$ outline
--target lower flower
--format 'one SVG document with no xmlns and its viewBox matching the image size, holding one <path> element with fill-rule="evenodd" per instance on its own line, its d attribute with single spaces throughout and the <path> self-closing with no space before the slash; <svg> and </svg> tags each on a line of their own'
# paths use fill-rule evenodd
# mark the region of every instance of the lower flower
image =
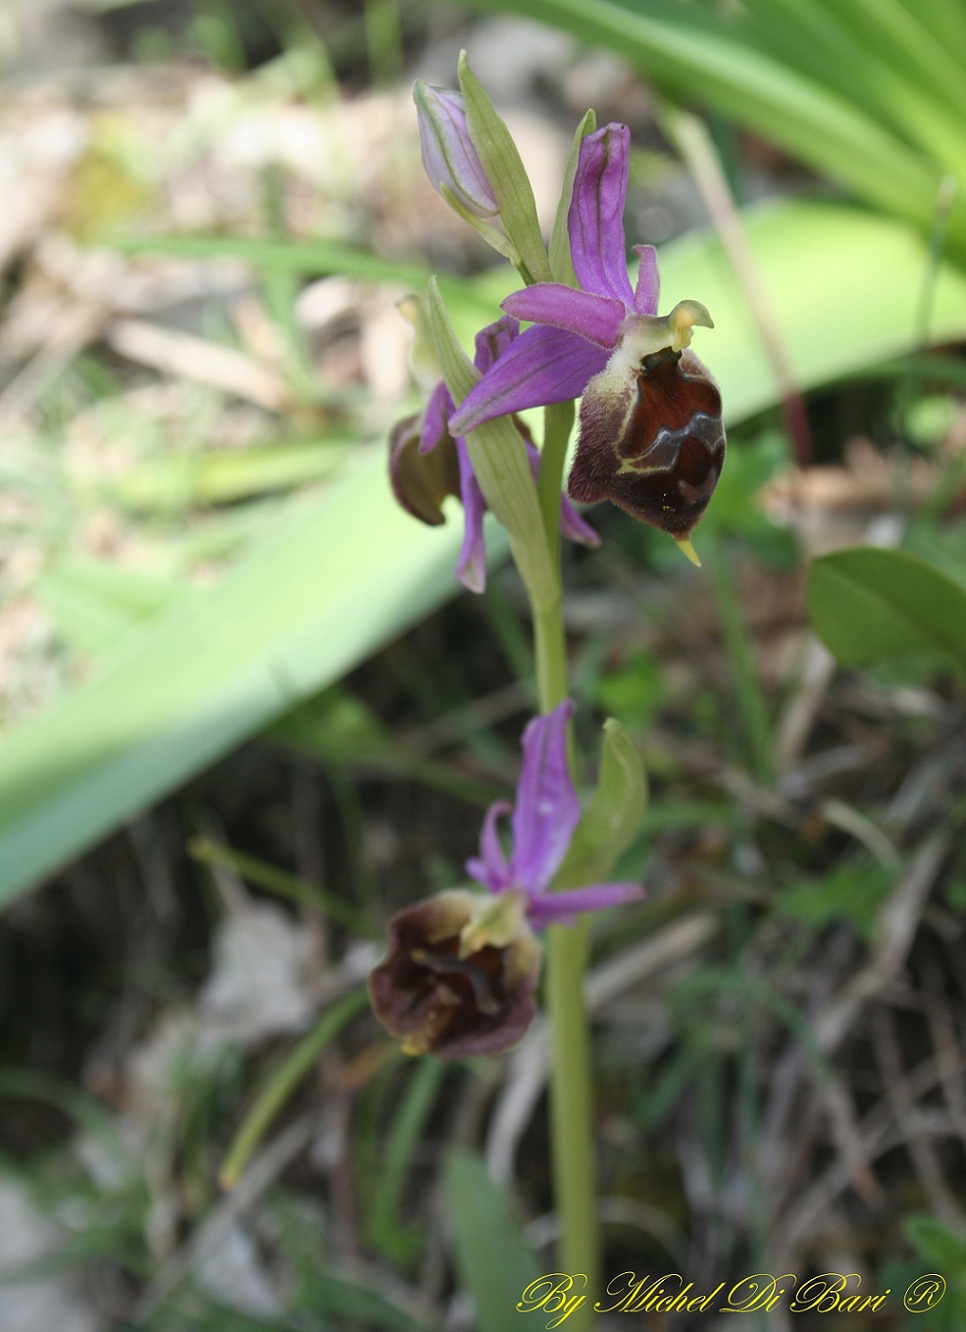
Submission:
<svg viewBox="0 0 966 1332">
<path fill-rule="evenodd" d="M 398 913 L 388 922 L 389 946 L 386 958 L 369 975 L 369 988 L 373 1011 L 388 1031 L 401 1040 L 407 1054 L 429 1053 L 448 1060 L 505 1052 L 521 1041 L 537 1012 L 533 996 L 539 974 L 542 950 L 526 919 L 526 901 L 523 893 L 507 892 L 494 897 L 457 888 L 423 901 Z"/>
</svg>

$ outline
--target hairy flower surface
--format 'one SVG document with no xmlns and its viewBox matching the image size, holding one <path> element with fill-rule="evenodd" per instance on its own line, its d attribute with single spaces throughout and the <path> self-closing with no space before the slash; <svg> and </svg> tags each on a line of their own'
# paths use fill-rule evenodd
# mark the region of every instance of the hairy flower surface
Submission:
<svg viewBox="0 0 966 1332">
<path fill-rule="evenodd" d="M 407 512 L 433 526 L 445 521 L 441 506 L 447 494 L 460 497 L 464 512 L 464 537 L 455 571 L 457 579 L 472 592 L 483 592 L 486 582 L 486 562 L 483 521 L 487 506 L 473 468 L 464 436 L 451 434 L 450 423 L 455 407 L 445 384 L 440 381 L 430 393 L 424 414 L 400 421 L 390 435 L 390 474 L 395 496 Z M 476 335 L 474 364 L 483 374 L 495 366 L 519 334 L 519 321 L 506 315 Z M 561 532 L 570 540 L 591 546 L 599 545 L 599 538 L 566 497 L 561 495 Z M 541 457 L 524 422 L 515 419 L 515 425 L 526 450 L 534 479 L 538 475 Z"/>
<path fill-rule="evenodd" d="M 696 301 L 681 301 L 667 317 L 656 316 L 659 284 L 654 248 L 634 246 L 640 262 L 636 287 L 632 290 L 626 267 L 623 213 L 626 196 L 629 131 L 614 123 L 586 137 L 581 145 L 568 219 L 571 255 L 579 289 L 552 282 L 537 283 L 510 295 L 502 304 L 505 312 L 531 324 L 467 396 L 451 420 L 451 429 L 465 433 L 496 416 L 582 395 L 578 449 L 568 486 L 571 497 L 588 503 L 607 497 L 635 516 L 670 533 L 687 548 L 689 534 L 704 511 L 722 469 L 725 447 L 720 398 L 711 375 L 688 349 L 694 325 L 713 326 L 707 310 Z"/>
<path fill-rule="evenodd" d="M 467 861 L 466 870 L 490 892 L 486 895 L 464 890 L 445 892 L 398 913 L 389 923 L 389 951 L 370 976 L 369 988 L 375 1014 L 409 1053 L 428 1052 L 446 1060 L 510 1049 L 522 1039 L 535 1013 L 533 994 L 539 974 L 542 950 L 534 932 L 552 923 L 571 924 L 578 913 L 617 905 L 643 896 L 640 883 L 603 883 L 566 891 L 550 892 L 550 885 L 564 859 L 582 813 L 567 763 L 567 725 L 574 705 L 567 700 L 549 714 L 530 721 L 523 735 L 523 758 L 515 803 L 497 802 L 486 812 L 478 856 Z M 500 844 L 496 822 L 505 814 L 511 814 L 512 851 L 508 860 Z"/>
</svg>

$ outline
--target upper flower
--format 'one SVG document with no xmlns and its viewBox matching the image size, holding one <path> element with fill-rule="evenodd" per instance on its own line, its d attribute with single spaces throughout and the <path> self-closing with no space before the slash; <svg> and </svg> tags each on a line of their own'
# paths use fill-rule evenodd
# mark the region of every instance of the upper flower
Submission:
<svg viewBox="0 0 966 1332">
<path fill-rule="evenodd" d="M 390 439 L 390 476 L 397 499 L 407 511 L 432 526 L 444 521 L 441 505 L 446 495 L 459 495 L 464 509 L 464 537 L 456 567 L 456 578 L 471 591 L 482 592 L 487 584 L 483 520 L 487 505 L 472 466 L 465 438 L 451 433 L 449 424 L 455 407 L 445 384 L 441 380 L 431 390 L 423 415 L 405 418 L 393 429 Z M 512 345 L 519 332 L 519 321 L 507 315 L 476 334 L 474 365 L 485 374 Z M 570 540 L 593 546 L 599 545 L 599 538 L 566 497 L 561 496 L 560 531 Z M 540 455 L 523 421 L 516 420 L 516 427 L 526 450 L 534 479 L 539 472 Z"/>
<path fill-rule="evenodd" d="M 486 814 L 480 841 L 480 856 L 467 861 L 466 870 L 491 892 L 485 895 L 461 889 L 445 892 L 398 913 L 389 923 L 390 946 L 386 958 L 370 973 L 369 988 L 375 1013 L 391 1033 L 402 1038 L 407 1053 L 427 1052 L 449 1059 L 507 1050 L 521 1040 L 536 1012 L 533 994 L 539 974 L 542 950 L 534 932 L 553 922 L 571 924 L 576 913 L 613 906 L 643 896 L 640 883 L 604 883 L 567 891 L 550 891 L 550 885 L 563 861 L 582 813 L 567 764 L 567 724 L 574 705 L 567 700 L 548 715 L 531 720 L 523 735 L 523 762 L 514 805 L 497 801 Z M 510 812 L 513 848 L 508 862 L 500 846 L 497 818 Z"/>
<path fill-rule="evenodd" d="M 718 391 L 709 374 L 688 349 L 694 325 L 713 326 L 706 308 L 695 301 L 680 302 L 667 317 L 656 316 L 659 286 L 655 252 L 651 246 L 633 247 L 641 262 L 634 290 L 627 275 L 623 212 L 626 198 L 629 130 L 614 123 L 586 137 L 581 145 L 568 219 L 571 255 L 579 289 L 553 282 L 539 282 L 512 294 L 502 304 L 507 314 L 532 323 L 466 397 L 451 421 L 451 428 L 462 434 L 499 415 L 583 395 L 580 441 L 568 488 L 573 499 L 590 502 L 607 496 L 638 517 L 671 533 L 691 554 L 688 537 L 708 501 L 723 465 L 724 443 Z"/>
</svg>

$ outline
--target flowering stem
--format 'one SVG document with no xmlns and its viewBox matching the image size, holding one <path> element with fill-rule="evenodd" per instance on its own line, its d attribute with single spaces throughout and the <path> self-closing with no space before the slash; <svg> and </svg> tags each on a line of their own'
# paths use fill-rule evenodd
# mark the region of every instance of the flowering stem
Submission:
<svg viewBox="0 0 966 1332">
<path fill-rule="evenodd" d="M 551 926 L 548 936 L 548 971 L 545 998 L 550 1020 L 551 1058 L 550 1086 L 551 1100 L 551 1138 L 555 1197 L 561 1232 L 559 1261 L 561 1269 L 579 1281 L 578 1273 L 586 1274 L 588 1300 L 568 1318 L 572 1332 L 584 1332 L 592 1326 L 592 1304 L 599 1290 L 598 1271 L 599 1266 L 590 1072 L 590 1043 L 583 989 L 589 927 L 585 916 L 575 926 Z"/>
<path fill-rule="evenodd" d="M 538 699 L 540 712 L 548 713 L 568 696 L 568 685 L 560 594 L 559 590 L 555 599 L 541 605 L 532 603 Z"/>
<path fill-rule="evenodd" d="M 573 400 L 547 406 L 544 410 L 544 439 L 537 488 L 540 507 L 552 555 L 556 561 L 556 543 L 558 538 L 560 507 L 560 498 L 566 454 L 575 413 Z"/>
<path fill-rule="evenodd" d="M 587 919 L 582 917 L 575 926 L 553 926 L 548 930 L 546 1002 L 550 1026 L 551 1053 L 550 1090 L 551 1140 L 555 1200 L 561 1229 L 560 1265 L 569 1275 L 586 1274 L 589 1299 L 568 1317 L 572 1332 L 588 1332 L 593 1322 L 592 1305 L 598 1286 L 598 1246 L 591 1102 L 589 1031 L 583 991 L 588 942 Z M 559 568 L 559 523 L 561 480 L 574 412 L 573 402 L 548 407 L 545 411 L 545 433 L 538 484 L 538 496 L 554 567 Z M 548 713 L 568 696 L 566 651 L 558 573 L 557 597 L 543 604 L 532 602 L 540 712 Z"/>
</svg>

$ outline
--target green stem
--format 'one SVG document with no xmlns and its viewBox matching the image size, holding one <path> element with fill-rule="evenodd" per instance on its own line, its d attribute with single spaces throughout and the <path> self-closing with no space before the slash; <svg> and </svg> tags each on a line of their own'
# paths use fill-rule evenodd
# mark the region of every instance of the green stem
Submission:
<svg viewBox="0 0 966 1332">
<path fill-rule="evenodd" d="M 554 1192 L 561 1231 L 560 1264 L 589 1298 L 567 1318 L 570 1332 L 588 1332 L 593 1324 L 593 1302 L 599 1295 L 599 1245 L 596 1210 L 595 1163 L 590 1068 L 590 1039 L 583 987 L 588 947 L 588 923 L 584 918 L 574 927 L 552 926 L 548 932 L 545 998 L 551 1033 L 550 1111 Z M 566 648 L 558 577 L 558 594 L 550 603 L 532 605 L 540 712 L 551 712 L 568 694 Z M 558 568 L 559 518 L 561 479 L 573 416 L 573 404 L 562 404 L 545 410 L 545 435 L 538 487 L 540 506 L 554 562 Z M 581 1286 L 578 1273 L 586 1276 L 587 1286 Z"/>
<path fill-rule="evenodd" d="M 540 711 L 547 714 L 568 696 L 567 668 L 560 594 L 554 600 L 542 606 L 532 604 L 538 699 Z"/>
<path fill-rule="evenodd" d="M 549 930 L 547 949 L 548 964 L 545 1000 L 550 1019 L 551 1059 L 550 1085 L 551 1135 L 555 1197 L 561 1232 L 559 1266 L 575 1279 L 575 1290 L 580 1290 L 578 1273 L 586 1276 L 587 1301 L 568 1318 L 571 1332 L 585 1332 L 593 1326 L 592 1304 L 599 1296 L 599 1242 L 596 1209 L 595 1159 L 591 1092 L 589 1027 L 582 988 L 588 948 L 588 922 L 584 917 L 573 927 L 554 925 Z"/>
<path fill-rule="evenodd" d="M 573 426 L 575 410 L 573 400 L 564 403 L 549 405 L 544 410 L 544 441 L 537 487 L 538 499 L 549 545 L 553 554 L 558 540 L 560 500 L 563 474 L 570 434 Z"/>
</svg>

